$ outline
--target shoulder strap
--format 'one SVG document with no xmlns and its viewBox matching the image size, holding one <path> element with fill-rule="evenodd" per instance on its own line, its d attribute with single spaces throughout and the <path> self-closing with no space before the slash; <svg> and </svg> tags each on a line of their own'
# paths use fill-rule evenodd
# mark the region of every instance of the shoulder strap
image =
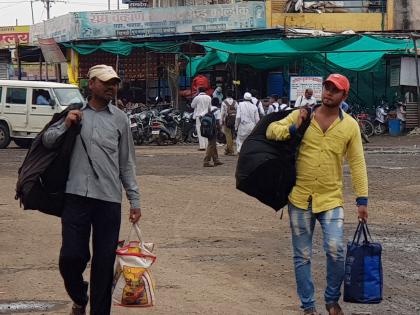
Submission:
<svg viewBox="0 0 420 315">
<path fill-rule="evenodd" d="M 100 178 L 99 177 L 94 167 L 91 159 L 88 153 L 86 145 L 81 133 L 79 133 L 82 144 L 87 156 L 88 160 L 89 163 L 91 167 L 93 172 L 96 179 Z"/>
</svg>

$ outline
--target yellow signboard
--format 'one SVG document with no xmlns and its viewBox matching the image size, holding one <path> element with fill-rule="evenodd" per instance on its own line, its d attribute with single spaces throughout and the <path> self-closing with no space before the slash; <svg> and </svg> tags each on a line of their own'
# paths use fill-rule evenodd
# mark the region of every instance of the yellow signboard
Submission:
<svg viewBox="0 0 420 315">
<path fill-rule="evenodd" d="M 28 44 L 29 40 L 29 33 L 30 27 L 28 26 L 7 26 L 5 27 L 0 27 L 0 46 L 1 48 L 10 47 L 14 47 L 17 43 L 22 44 Z"/>
</svg>

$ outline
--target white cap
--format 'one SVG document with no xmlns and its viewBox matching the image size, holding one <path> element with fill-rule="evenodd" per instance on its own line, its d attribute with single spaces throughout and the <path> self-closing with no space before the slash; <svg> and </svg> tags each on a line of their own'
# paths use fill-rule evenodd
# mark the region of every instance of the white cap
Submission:
<svg viewBox="0 0 420 315">
<path fill-rule="evenodd" d="M 117 79 L 120 83 L 121 81 L 114 69 L 110 66 L 104 65 L 95 65 L 89 69 L 88 75 L 89 79 L 91 79 L 95 78 L 95 77 L 104 82 L 108 81 L 112 79 Z"/>
<path fill-rule="evenodd" d="M 252 100 L 252 94 L 248 92 L 247 91 L 244 95 L 244 100 Z"/>
</svg>

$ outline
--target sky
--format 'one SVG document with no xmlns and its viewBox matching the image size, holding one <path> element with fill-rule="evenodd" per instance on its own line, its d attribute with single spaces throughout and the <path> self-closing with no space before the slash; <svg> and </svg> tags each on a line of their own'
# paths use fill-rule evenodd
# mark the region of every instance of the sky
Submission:
<svg viewBox="0 0 420 315">
<path fill-rule="evenodd" d="M 16 18 L 19 25 L 32 25 L 31 0 L 0 0 L 0 26 L 12 26 L 16 25 Z M 108 0 L 57 0 L 51 4 L 50 14 L 50 18 L 66 14 L 69 12 L 106 10 L 108 9 Z M 43 3 L 39 0 L 33 0 L 34 21 L 37 23 L 47 19 L 47 14 Z M 120 1 L 120 9 L 125 9 L 129 6 L 125 4 L 121 4 L 121 0 L 111 0 L 111 9 L 117 9 L 117 3 Z"/>
</svg>

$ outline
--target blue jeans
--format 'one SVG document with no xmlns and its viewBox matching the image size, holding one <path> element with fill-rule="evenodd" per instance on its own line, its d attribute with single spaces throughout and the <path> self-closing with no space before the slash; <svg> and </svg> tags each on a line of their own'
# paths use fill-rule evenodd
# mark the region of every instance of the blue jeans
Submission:
<svg viewBox="0 0 420 315">
<path fill-rule="evenodd" d="M 294 255 L 294 264 L 297 287 L 297 292 L 302 303 L 301 307 L 305 310 L 315 308 L 315 301 L 314 286 L 311 271 L 312 243 L 313 233 L 316 221 L 317 219 L 321 226 L 323 234 L 323 246 L 327 259 L 327 285 L 324 296 L 326 304 L 338 302 L 341 294 L 340 290 L 344 276 L 344 263 L 345 257 L 344 250 L 343 235 L 344 211 L 342 207 L 338 207 L 324 212 L 313 214 L 311 203 L 306 210 L 298 208 L 289 203 L 289 210 L 290 224 L 292 232 L 292 240 Z"/>
</svg>

